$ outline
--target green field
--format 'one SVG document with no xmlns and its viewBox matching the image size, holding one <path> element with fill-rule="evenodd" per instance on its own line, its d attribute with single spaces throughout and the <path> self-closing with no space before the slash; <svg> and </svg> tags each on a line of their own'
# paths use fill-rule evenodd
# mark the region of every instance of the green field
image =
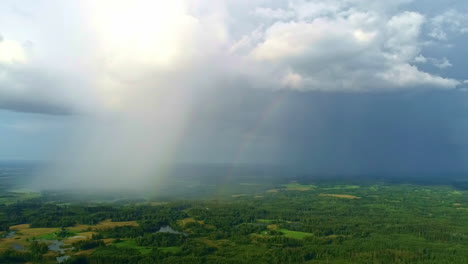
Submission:
<svg viewBox="0 0 468 264">
<path fill-rule="evenodd" d="M 304 232 L 293 231 L 284 229 L 279 229 L 278 231 L 282 232 L 285 236 L 290 238 L 297 239 L 302 239 L 309 236 L 313 236 L 313 234 Z"/>
<path fill-rule="evenodd" d="M 290 183 L 283 186 L 289 191 L 309 191 L 314 189 L 317 187 L 314 185 L 306 185 L 295 182 Z"/>
<path fill-rule="evenodd" d="M 14 190 L 9 190 L 0 194 L 0 204 L 9 204 L 30 199 L 32 199 L 40 197 L 41 195 L 40 193 L 25 189 L 16 189 Z"/>
<path fill-rule="evenodd" d="M 257 219 L 258 222 L 263 223 L 269 223 L 274 222 L 274 220 L 266 219 Z"/>
<path fill-rule="evenodd" d="M 178 253 L 182 250 L 181 249 L 180 247 L 159 247 L 158 249 L 163 252 L 168 253 Z"/>
<path fill-rule="evenodd" d="M 58 238 L 56 234 L 54 233 L 48 233 L 50 234 L 45 234 L 37 237 L 37 239 L 53 240 L 57 239 Z"/>
<path fill-rule="evenodd" d="M 112 244 L 118 248 L 128 248 L 135 249 L 142 254 L 146 254 L 150 253 L 152 249 L 147 247 L 138 246 L 134 240 L 132 240 L 128 239 L 117 243 Z"/>
</svg>

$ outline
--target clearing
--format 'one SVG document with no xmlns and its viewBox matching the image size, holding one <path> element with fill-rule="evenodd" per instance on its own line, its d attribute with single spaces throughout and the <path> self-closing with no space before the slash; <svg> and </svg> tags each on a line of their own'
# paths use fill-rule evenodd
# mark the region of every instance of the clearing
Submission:
<svg viewBox="0 0 468 264">
<path fill-rule="evenodd" d="M 278 231 L 282 232 L 283 233 L 285 237 L 296 239 L 304 239 L 304 238 L 309 236 L 313 236 L 313 234 L 311 233 L 295 231 L 293 231 L 285 229 L 279 229 Z"/>
<path fill-rule="evenodd" d="M 317 187 L 314 185 L 303 185 L 299 183 L 295 182 L 290 183 L 285 185 L 287 191 L 309 191 L 314 189 Z"/>
<path fill-rule="evenodd" d="M 362 198 L 357 196 L 351 195 L 335 194 L 326 194 L 322 193 L 318 195 L 320 196 L 329 197 L 333 197 L 345 199 L 360 199 Z"/>
</svg>

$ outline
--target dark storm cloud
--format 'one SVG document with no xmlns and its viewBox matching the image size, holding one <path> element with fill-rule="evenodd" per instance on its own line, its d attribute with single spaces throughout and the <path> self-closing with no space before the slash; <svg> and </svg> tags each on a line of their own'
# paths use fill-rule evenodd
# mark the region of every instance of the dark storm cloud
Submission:
<svg viewBox="0 0 468 264">
<path fill-rule="evenodd" d="M 235 96 L 228 90 L 218 93 L 217 97 L 220 103 L 230 98 L 230 103 L 222 105 L 207 105 L 202 103 L 196 119 L 187 127 L 188 133 L 184 139 L 178 155 L 179 160 L 202 162 L 216 161 L 221 163 L 240 162 L 279 164 L 296 168 L 315 174 L 385 174 L 412 173 L 416 176 L 429 173 L 454 173 L 467 172 L 468 137 L 463 133 L 468 127 L 468 123 L 465 119 L 467 94 L 458 92 L 409 92 L 386 94 L 294 93 L 285 93 L 280 96 L 266 92 L 253 92 L 248 89 L 239 89 Z M 279 101 L 280 106 L 269 116 L 264 115 L 271 105 Z"/>
<path fill-rule="evenodd" d="M 455 93 L 435 93 L 420 94 L 366 95 L 320 95 L 315 98 L 293 100 L 296 106 L 290 105 L 289 112 L 285 116 L 289 121 L 291 116 L 297 116 L 297 120 L 288 122 L 291 126 L 285 126 L 280 137 L 290 139 L 283 146 L 285 160 L 316 172 L 327 173 L 378 173 L 387 172 L 391 173 L 408 172 L 422 173 L 433 172 L 466 171 L 467 167 L 465 163 L 466 157 L 467 145 L 455 132 L 465 128 L 461 113 L 465 112 L 464 102 L 468 97 Z M 300 116 L 296 114 L 305 111 L 311 113 Z"/>
<path fill-rule="evenodd" d="M 20 101 L 18 102 L 10 101 L 5 103 L 0 102 L 0 108 L 17 112 L 30 113 L 36 113 L 54 115 L 70 115 L 75 113 L 67 107 L 65 107 L 50 105 L 45 104 L 36 102 L 30 102 Z"/>
<path fill-rule="evenodd" d="M 13 111 L 22 112 L 38 113 L 56 115 L 69 115 L 75 112 L 74 106 L 76 102 L 71 97 L 74 93 L 67 94 L 66 87 L 72 87 L 70 84 L 66 83 L 55 77 L 51 77 L 46 73 L 40 70 L 23 67 L 11 67 L 7 65 L 0 65 L 0 71 L 3 77 L 0 82 L 0 108 Z"/>
</svg>

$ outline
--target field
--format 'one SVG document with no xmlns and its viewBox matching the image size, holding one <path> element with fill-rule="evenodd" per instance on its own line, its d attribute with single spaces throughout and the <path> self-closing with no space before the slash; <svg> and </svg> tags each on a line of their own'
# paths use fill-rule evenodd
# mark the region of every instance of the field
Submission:
<svg viewBox="0 0 468 264">
<path fill-rule="evenodd" d="M 193 223 L 197 223 L 202 225 L 205 223 L 202 221 L 198 221 L 193 218 L 184 218 L 186 219 L 178 220 L 177 222 L 180 226 L 184 227 L 188 224 Z"/>
<path fill-rule="evenodd" d="M 171 253 L 173 254 L 178 253 L 182 250 L 181 249 L 180 247 L 159 247 L 161 248 L 157 248 L 161 251 L 165 253 Z"/>
<path fill-rule="evenodd" d="M 318 195 L 328 197 L 333 197 L 347 199 L 360 199 L 360 197 L 352 195 L 338 194 L 324 194 L 322 193 Z"/>
<path fill-rule="evenodd" d="M 317 187 L 313 185 L 305 185 L 295 182 L 290 183 L 285 185 L 286 190 L 291 191 L 308 191 L 312 190 Z"/>
<path fill-rule="evenodd" d="M 135 249 L 142 254 L 147 254 L 151 252 L 152 248 L 148 247 L 146 247 L 138 246 L 134 240 L 132 240 L 128 239 L 117 243 L 112 244 L 118 248 L 130 248 Z"/>
<path fill-rule="evenodd" d="M 287 237 L 295 239 L 302 239 L 309 236 L 313 236 L 313 234 L 311 233 L 302 232 L 294 231 L 283 229 L 281 229 L 277 230 L 281 232 Z"/>
<path fill-rule="evenodd" d="M 25 247 L 29 244 L 29 240 L 35 238 L 39 238 L 58 231 L 60 228 L 29 228 L 29 224 L 22 224 L 20 225 L 9 226 L 11 231 L 15 231 L 15 235 L 9 238 L 0 239 L 0 250 L 5 250 L 11 248 L 13 244 L 21 245 Z"/>
<path fill-rule="evenodd" d="M 10 190 L 0 194 L 0 203 L 3 204 L 9 204 L 17 202 L 40 197 L 40 193 L 25 189 L 17 189 L 13 190 Z"/>
</svg>

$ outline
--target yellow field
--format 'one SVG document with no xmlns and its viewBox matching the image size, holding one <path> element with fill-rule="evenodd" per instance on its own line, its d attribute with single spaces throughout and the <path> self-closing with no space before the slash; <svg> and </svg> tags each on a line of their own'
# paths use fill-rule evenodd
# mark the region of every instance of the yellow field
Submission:
<svg viewBox="0 0 468 264">
<path fill-rule="evenodd" d="M 183 227 L 184 226 L 187 224 L 196 222 L 203 225 L 204 223 L 204 221 L 200 221 L 196 220 L 193 218 L 184 218 L 186 219 L 178 220 L 177 219 L 177 224 Z"/>
<path fill-rule="evenodd" d="M 110 219 L 108 219 L 101 222 L 96 225 L 77 225 L 73 227 L 67 228 L 71 231 L 76 232 L 83 232 L 101 229 L 107 229 L 122 226 L 138 226 L 138 223 L 135 221 L 111 222 L 113 221 Z"/>
<path fill-rule="evenodd" d="M 30 228 L 29 224 L 24 224 L 20 225 L 11 226 L 9 229 L 16 232 L 15 236 L 10 238 L 6 238 L 0 239 L 0 250 L 3 251 L 12 248 L 12 244 L 17 244 L 21 245 L 25 247 L 29 244 L 27 240 L 32 238 L 51 233 L 57 232 L 60 228 Z"/>
<path fill-rule="evenodd" d="M 318 195 L 322 196 L 333 197 L 345 199 L 360 199 L 361 197 L 350 195 L 333 194 L 324 194 L 322 193 Z"/>
<path fill-rule="evenodd" d="M 10 226 L 10 230 L 17 232 L 13 237 L 0 239 L 0 252 L 12 248 L 12 244 L 18 244 L 27 247 L 29 243 L 28 240 L 29 240 L 50 234 L 53 234 L 59 231 L 59 228 L 30 228 L 30 224 L 22 224 L 20 225 Z M 95 232 L 92 232 L 99 229 L 103 229 L 112 228 L 120 226 L 138 226 L 138 223 L 135 221 L 113 222 L 109 219 L 104 221 L 103 221 L 96 225 L 75 225 L 77 226 L 66 228 L 72 232 L 77 233 L 76 236 L 70 237 L 64 240 L 65 245 L 69 245 L 80 240 L 90 239 Z M 111 241 L 107 241 L 110 243 Z"/>
<path fill-rule="evenodd" d="M 204 221 L 197 220 L 193 218 L 184 218 L 186 219 L 178 220 L 177 219 L 177 224 L 182 227 L 185 227 L 187 224 L 192 223 L 197 223 L 204 226 L 204 228 L 215 230 L 216 228 L 215 226 L 207 224 L 206 225 Z M 190 229 L 186 229 L 185 231 L 190 233 L 191 232 Z"/>
<path fill-rule="evenodd" d="M 82 240 L 86 240 L 91 239 L 93 234 L 95 234 L 96 233 L 91 231 L 89 232 L 81 232 L 79 233 L 75 236 L 66 238 L 64 241 L 65 244 L 71 244 Z"/>
<path fill-rule="evenodd" d="M 227 246 L 232 246 L 232 242 L 226 239 L 216 240 L 211 240 L 206 237 L 201 237 L 196 239 L 201 242 L 202 242 L 208 246 L 217 248 Z"/>
<path fill-rule="evenodd" d="M 280 227 L 276 224 L 269 224 L 268 226 L 267 224 L 267 228 L 270 230 L 276 230 Z"/>
</svg>

